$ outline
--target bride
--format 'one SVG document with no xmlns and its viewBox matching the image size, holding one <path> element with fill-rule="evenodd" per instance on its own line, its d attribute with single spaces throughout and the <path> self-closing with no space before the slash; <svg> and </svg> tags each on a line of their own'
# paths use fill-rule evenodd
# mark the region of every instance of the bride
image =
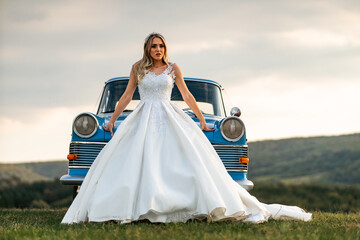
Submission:
<svg viewBox="0 0 360 240">
<path fill-rule="evenodd" d="M 80 190 L 61 222 L 68 224 L 82 222 L 100 222 L 112 220 L 125 223 L 146 219 L 152 222 L 184 222 L 191 219 L 205 219 L 209 221 L 236 220 L 258 223 L 266 221 L 271 218 L 278 219 L 310 220 L 312 215 L 297 207 L 274 204 L 268 205 L 260 202 L 235 182 L 230 177 L 216 152 L 202 131 L 213 131 L 208 126 L 194 98 L 187 88 L 178 65 L 168 61 L 166 41 L 159 33 L 152 33 L 145 40 L 143 58 L 133 65 L 127 87 L 107 125 L 102 128 L 111 132 L 112 138 L 102 150 L 94 161 L 82 184 Z M 201 130 L 192 119 L 170 100 L 171 92 L 175 82 L 184 100 L 200 121 Z M 124 121 L 113 134 L 114 123 L 131 100 L 137 86 L 141 101 L 131 114 Z"/>
</svg>

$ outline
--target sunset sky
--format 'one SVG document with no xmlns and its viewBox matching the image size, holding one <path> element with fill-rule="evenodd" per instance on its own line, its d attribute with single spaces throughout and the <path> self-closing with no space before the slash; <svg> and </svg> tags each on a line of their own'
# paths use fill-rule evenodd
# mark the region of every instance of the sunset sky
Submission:
<svg viewBox="0 0 360 240">
<path fill-rule="evenodd" d="M 109 78 L 128 75 L 132 64 L 141 58 L 143 41 L 148 34 L 155 31 L 163 34 L 167 41 L 170 59 L 181 67 L 184 76 L 213 79 L 225 88 L 224 94 L 228 113 L 233 105 L 242 109 L 242 119 L 245 123 L 249 140 L 275 139 L 301 136 L 335 135 L 360 132 L 360 0 L 293 1 L 289 0 L 227 1 L 175 1 L 61 0 L 0 0 L 0 162 L 18 162 L 66 159 L 69 144 L 73 118 L 80 112 L 95 112 L 104 82 Z"/>
</svg>

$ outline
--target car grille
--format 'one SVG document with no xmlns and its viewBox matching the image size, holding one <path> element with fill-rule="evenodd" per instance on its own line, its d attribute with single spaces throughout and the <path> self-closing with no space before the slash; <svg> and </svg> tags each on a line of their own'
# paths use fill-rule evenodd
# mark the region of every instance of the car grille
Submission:
<svg viewBox="0 0 360 240">
<path fill-rule="evenodd" d="M 73 142 L 70 144 L 69 153 L 72 154 L 77 154 L 77 160 L 69 160 L 69 168 L 89 168 L 99 153 L 106 144 L 107 143 L 101 142 Z M 228 171 L 247 172 L 247 164 L 241 163 L 237 160 L 241 157 L 248 157 L 248 147 L 245 145 L 213 145 L 216 151 L 220 157 L 225 166 Z"/>
<path fill-rule="evenodd" d="M 242 157 L 247 158 L 248 156 L 248 146 L 246 145 L 213 145 L 216 151 L 220 157 L 225 166 L 227 170 L 227 171 L 246 172 L 248 168 L 248 164 L 239 162 L 239 158 Z"/>
<path fill-rule="evenodd" d="M 69 153 L 72 154 L 76 154 L 78 159 L 74 160 L 69 160 L 69 167 L 84 167 L 89 168 L 99 153 L 106 144 L 105 142 L 72 142 L 70 145 Z"/>
</svg>

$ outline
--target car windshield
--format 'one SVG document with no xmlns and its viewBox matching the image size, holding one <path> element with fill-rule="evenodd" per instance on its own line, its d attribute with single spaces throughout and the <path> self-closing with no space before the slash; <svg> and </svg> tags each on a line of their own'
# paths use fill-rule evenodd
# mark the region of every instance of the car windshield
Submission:
<svg viewBox="0 0 360 240">
<path fill-rule="evenodd" d="M 189 90 L 195 98 L 200 109 L 204 115 L 212 115 L 221 117 L 225 117 L 225 112 L 221 94 L 220 88 L 216 85 L 209 83 L 197 81 L 186 81 L 186 84 Z M 128 80 L 121 80 L 119 81 L 115 81 L 108 83 L 105 87 L 98 110 L 98 114 L 107 113 L 111 113 L 114 111 L 119 99 L 124 92 L 127 86 Z M 174 85 L 171 96 L 171 101 L 177 105 L 190 115 L 195 116 L 191 109 L 187 105 L 184 101 L 176 85 Z M 131 101 L 123 112 L 122 115 L 127 113 L 133 111 L 140 101 L 139 93 L 137 87 Z"/>
</svg>

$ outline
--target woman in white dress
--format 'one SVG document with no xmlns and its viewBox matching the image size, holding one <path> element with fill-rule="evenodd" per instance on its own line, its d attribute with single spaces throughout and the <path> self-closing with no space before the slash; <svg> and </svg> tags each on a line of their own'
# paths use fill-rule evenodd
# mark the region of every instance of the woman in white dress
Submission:
<svg viewBox="0 0 360 240">
<path fill-rule="evenodd" d="M 268 205 L 260 202 L 232 180 L 214 149 L 202 131 L 213 131 L 206 124 L 205 120 L 194 98 L 187 88 L 178 65 L 168 61 L 165 39 L 159 33 L 152 33 L 145 40 L 143 58 L 132 66 L 128 85 L 107 125 L 102 128 L 111 132 L 112 138 L 95 159 L 81 186 L 80 190 L 63 219 L 62 223 L 118 221 L 124 223 L 147 219 L 152 222 L 185 222 L 191 219 L 205 219 L 209 221 L 236 220 L 258 223 L 266 221 L 270 218 L 279 219 L 310 220 L 312 215 L 297 207 L 274 204 Z M 171 92 L 175 82 L 184 100 L 200 121 L 201 130 L 193 120 L 170 100 Z M 136 87 L 138 87 L 141 101 L 131 114 L 124 120 L 115 133 L 113 133 L 114 123 L 131 100 Z"/>
</svg>

